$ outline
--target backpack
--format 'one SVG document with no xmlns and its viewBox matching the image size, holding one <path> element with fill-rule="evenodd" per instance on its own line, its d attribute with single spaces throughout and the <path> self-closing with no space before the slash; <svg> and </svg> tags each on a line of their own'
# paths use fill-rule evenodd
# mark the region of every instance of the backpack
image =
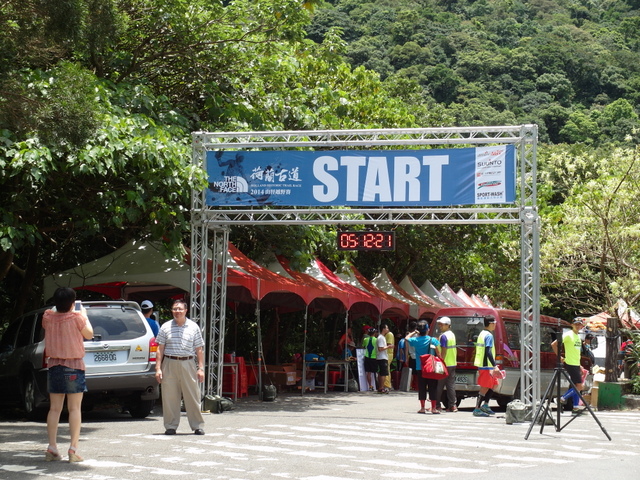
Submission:
<svg viewBox="0 0 640 480">
<path fill-rule="evenodd" d="M 515 399 L 507 404 L 505 418 L 506 424 L 510 425 L 514 423 L 524 423 L 532 420 L 531 410 L 531 406 L 526 405 L 520 399 Z"/>
<path fill-rule="evenodd" d="M 505 418 L 506 424 L 510 425 L 514 423 L 522 423 L 531 422 L 536 411 L 532 405 L 526 405 L 520 399 L 515 399 L 510 402 L 507 405 Z M 540 425 L 544 422 L 545 425 L 551 425 L 554 423 L 548 410 L 546 417 L 541 416 L 541 411 L 535 423 Z M 536 404 L 536 408 L 540 407 Z"/>
<path fill-rule="evenodd" d="M 208 410 L 212 413 L 218 414 L 227 411 L 233 410 L 235 407 L 234 401 L 229 398 L 216 395 L 206 395 L 204 399 L 204 410 Z"/>
</svg>

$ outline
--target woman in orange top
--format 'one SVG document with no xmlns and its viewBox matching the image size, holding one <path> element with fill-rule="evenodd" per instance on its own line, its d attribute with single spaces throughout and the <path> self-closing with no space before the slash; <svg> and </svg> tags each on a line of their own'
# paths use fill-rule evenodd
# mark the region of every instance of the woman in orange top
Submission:
<svg viewBox="0 0 640 480">
<path fill-rule="evenodd" d="M 70 437 L 69 462 L 79 462 L 83 460 L 77 453 L 81 424 L 81 405 L 83 394 L 86 390 L 84 356 L 85 352 L 83 340 L 93 338 L 93 329 L 87 317 L 86 311 L 82 306 L 79 311 L 74 309 L 76 294 L 72 288 L 58 288 L 53 295 L 55 309 L 46 310 L 43 316 L 43 327 L 45 331 L 45 351 L 48 369 L 48 388 L 50 400 L 50 407 L 47 418 L 47 429 L 49 444 L 46 453 L 46 461 L 61 460 L 57 447 L 57 434 L 60 416 L 66 396 L 69 421 Z"/>
</svg>

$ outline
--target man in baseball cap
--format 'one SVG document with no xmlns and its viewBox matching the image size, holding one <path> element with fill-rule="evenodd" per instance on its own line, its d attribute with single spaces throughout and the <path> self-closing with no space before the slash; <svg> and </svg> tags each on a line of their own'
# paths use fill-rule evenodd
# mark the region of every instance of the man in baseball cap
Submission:
<svg viewBox="0 0 640 480">
<path fill-rule="evenodd" d="M 149 300 L 143 300 L 140 305 L 142 312 L 145 318 L 149 324 L 153 332 L 154 336 L 157 336 L 160 328 L 159 323 L 152 317 L 153 313 L 154 304 Z"/>
<path fill-rule="evenodd" d="M 457 412 L 457 399 L 455 387 L 455 373 L 457 365 L 457 357 L 456 338 L 454 333 L 451 329 L 451 319 L 445 316 L 437 319 L 437 323 L 438 329 L 441 333 L 439 340 L 441 345 L 443 359 L 448 371 L 448 376 L 438 381 L 438 391 L 437 396 L 439 401 L 442 397 L 442 394 L 445 387 L 447 392 L 447 411 L 452 412 Z"/>
<path fill-rule="evenodd" d="M 576 388 L 571 387 L 561 398 L 562 404 L 572 399 L 573 407 L 573 415 L 581 413 L 584 408 L 579 406 L 580 396 L 577 394 L 583 390 L 582 369 L 580 364 L 582 345 L 582 341 L 578 333 L 584 324 L 584 319 L 580 317 L 575 317 L 572 322 L 572 329 L 563 334 L 562 341 L 562 345 L 564 348 L 564 354 L 561 358 L 564 364 L 564 367 Z M 555 339 L 550 345 L 557 356 L 559 347 Z"/>
<path fill-rule="evenodd" d="M 500 371 L 496 361 L 494 337 L 493 334 L 497 324 L 496 319 L 493 315 L 488 315 L 484 317 L 484 328 L 477 337 L 474 364 L 478 369 L 477 383 L 480 387 L 476 407 L 473 412 L 473 416 L 486 417 L 496 414 L 489 406 L 489 402 L 493 395 L 494 389 L 499 383 L 495 376 Z"/>
</svg>

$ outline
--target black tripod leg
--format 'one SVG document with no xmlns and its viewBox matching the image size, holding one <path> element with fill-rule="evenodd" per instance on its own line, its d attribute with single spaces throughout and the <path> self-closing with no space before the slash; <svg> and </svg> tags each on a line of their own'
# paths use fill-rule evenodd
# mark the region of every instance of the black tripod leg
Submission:
<svg viewBox="0 0 640 480">
<path fill-rule="evenodd" d="M 557 424 L 553 419 L 550 414 L 551 406 L 551 400 L 553 396 L 552 391 L 551 384 L 547 392 L 541 401 L 541 405 L 543 409 L 540 416 L 539 414 L 540 428 L 540 433 L 543 433 L 546 422 L 547 417 L 551 418 L 551 420 L 554 426 L 556 431 L 558 431 L 559 423 Z"/>
<path fill-rule="evenodd" d="M 544 407 L 544 418 L 546 419 L 548 412 L 551 397 L 550 392 L 552 391 L 557 375 L 559 381 L 559 372 L 557 368 L 552 379 L 552 380 L 549 384 L 541 402 L 534 415 L 528 430 L 524 438 L 527 440 L 529 436 L 531 431 L 537 420 L 540 415 L 541 409 L 542 411 Z M 540 434 L 543 431 L 545 422 L 543 420 L 541 427 Z M 556 426 L 556 430 L 558 430 L 559 422 L 557 425 L 554 421 L 554 425 Z"/>
<path fill-rule="evenodd" d="M 590 406 L 584 399 L 581 393 L 576 388 L 576 391 L 580 399 L 593 418 L 599 426 L 601 430 L 610 441 L 612 440 L 612 439 L 593 411 Z"/>
<path fill-rule="evenodd" d="M 593 418 L 599 426 L 607 438 L 611 441 L 612 439 L 591 408 L 584 399 L 581 394 L 577 389 L 567 372 L 563 370 L 563 374 L 564 374 L 569 383 L 571 388 L 573 388 L 577 392 L 578 396 L 585 406 Z M 565 424 L 560 430 L 561 430 L 577 418 L 579 418 L 575 416 Z"/>
</svg>

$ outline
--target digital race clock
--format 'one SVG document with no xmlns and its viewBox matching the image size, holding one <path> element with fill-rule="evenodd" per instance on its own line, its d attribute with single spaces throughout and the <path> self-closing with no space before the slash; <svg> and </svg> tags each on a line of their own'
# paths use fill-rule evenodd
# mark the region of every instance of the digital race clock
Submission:
<svg viewBox="0 0 640 480">
<path fill-rule="evenodd" d="M 391 231 L 384 232 L 372 231 L 362 231 L 344 232 L 338 232 L 338 250 L 378 251 L 386 251 L 395 250 L 395 232 Z"/>
</svg>

